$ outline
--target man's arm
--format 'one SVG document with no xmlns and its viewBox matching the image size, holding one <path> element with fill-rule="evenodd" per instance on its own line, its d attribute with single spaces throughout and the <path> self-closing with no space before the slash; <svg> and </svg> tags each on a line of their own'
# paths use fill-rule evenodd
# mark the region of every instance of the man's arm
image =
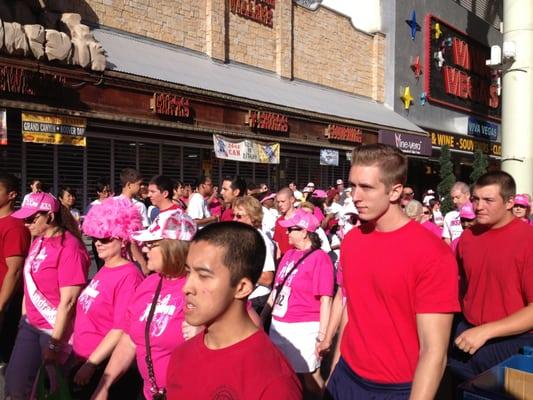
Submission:
<svg viewBox="0 0 533 400">
<path fill-rule="evenodd" d="M 426 399 L 429 400 L 434 398 L 445 370 L 447 358 L 447 351 L 453 318 L 453 314 L 417 314 L 416 318 L 420 349 L 419 358 L 413 381 L 410 400 Z"/>
<path fill-rule="evenodd" d="M 455 343 L 458 348 L 468 353 L 473 354 L 489 340 L 491 339 L 515 335 L 533 330 L 533 303 L 530 303 L 520 310 L 504 318 L 468 329 L 462 333 L 456 338 Z"/>
<path fill-rule="evenodd" d="M 19 281 L 21 274 L 22 269 L 24 262 L 24 257 L 20 256 L 15 256 L 11 257 L 7 257 L 5 260 L 7 265 L 7 272 L 4 278 L 0 291 L 0 327 L 1 325 L 1 319 L 9 301 L 14 293 Z"/>
</svg>

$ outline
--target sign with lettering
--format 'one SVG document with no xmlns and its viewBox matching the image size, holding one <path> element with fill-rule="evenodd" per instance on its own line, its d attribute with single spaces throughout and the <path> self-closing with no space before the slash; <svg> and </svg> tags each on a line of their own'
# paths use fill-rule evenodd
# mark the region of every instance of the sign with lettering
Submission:
<svg viewBox="0 0 533 400">
<path fill-rule="evenodd" d="M 0 112 L 0 145 L 7 145 L 8 143 L 7 128 L 7 112 L 5 109 L 1 109 Z"/>
<path fill-rule="evenodd" d="M 66 83 L 66 79 L 64 76 L 47 73 L 28 70 L 12 66 L 0 65 L 0 92 L 18 95 L 22 95 L 46 97 L 51 97 L 60 94 Z"/>
<path fill-rule="evenodd" d="M 245 119 L 245 123 L 249 125 L 253 129 L 270 131 L 286 133 L 289 129 L 288 121 L 288 117 L 284 115 L 267 112 L 250 110 L 248 114 Z"/>
<path fill-rule="evenodd" d="M 271 28 L 273 27 L 273 18 L 275 6 L 275 0 L 230 0 L 230 12 L 241 17 L 254 21 Z"/>
<path fill-rule="evenodd" d="M 295 3 L 303 7 L 313 11 L 315 10 L 321 5 L 322 1 L 323 0 L 294 0 Z"/>
<path fill-rule="evenodd" d="M 468 135 L 493 141 L 497 140 L 498 136 L 498 125 L 493 123 L 477 119 L 478 118 L 468 117 Z"/>
<path fill-rule="evenodd" d="M 331 140 L 338 140 L 356 143 L 362 143 L 363 139 L 362 130 L 358 128 L 336 125 L 330 124 L 325 130 L 325 137 Z"/>
<path fill-rule="evenodd" d="M 378 142 L 381 143 L 390 145 L 395 147 L 407 154 L 413 154 L 418 155 L 429 156 L 432 154 L 431 139 L 427 136 L 403 133 L 384 130 L 378 130 Z"/>
<path fill-rule="evenodd" d="M 246 139 L 232 139 L 219 135 L 213 134 L 213 141 L 215 153 L 217 158 L 248 162 L 267 164 L 279 164 L 280 160 L 280 143 L 275 142 L 271 143 L 267 143 Z"/>
<path fill-rule="evenodd" d="M 492 70 L 486 66 L 485 61 L 490 58 L 490 48 L 478 42 L 449 24 L 432 15 L 427 15 L 425 25 L 426 33 L 426 54 L 425 61 L 426 65 L 425 86 L 428 101 L 465 112 L 474 113 L 490 119 L 501 120 L 501 100 L 498 95 L 497 84 L 492 78 Z"/>
<path fill-rule="evenodd" d="M 338 166 L 339 164 L 339 151 L 331 149 L 321 149 L 320 152 L 320 165 L 331 166 Z"/>
<path fill-rule="evenodd" d="M 180 97 L 172 94 L 158 93 L 154 93 L 153 97 L 150 104 L 151 108 L 155 114 L 168 116 L 182 118 L 189 118 L 191 114 L 190 109 L 190 103 L 188 98 Z"/>
<path fill-rule="evenodd" d="M 431 142 L 433 146 L 440 147 L 446 145 L 453 150 L 459 150 L 467 152 L 473 152 L 478 149 L 481 149 L 483 153 L 493 156 L 501 156 L 501 143 L 492 143 L 487 141 L 477 140 L 467 136 L 445 133 L 435 132 L 431 132 Z"/>
<path fill-rule="evenodd" d="M 85 118 L 72 117 L 68 116 L 58 116 L 42 114 L 26 113 L 22 113 L 22 136 L 24 142 L 33 143 L 52 144 L 56 145 L 63 144 L 85 147 L 86 143 L 85 133 L 87 122 Z"/>
</svg>

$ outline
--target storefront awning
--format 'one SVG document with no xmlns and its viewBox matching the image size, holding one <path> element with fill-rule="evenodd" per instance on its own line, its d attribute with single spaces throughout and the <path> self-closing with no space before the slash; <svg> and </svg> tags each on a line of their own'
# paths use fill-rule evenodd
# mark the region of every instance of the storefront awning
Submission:
<svg viewBox="0 0 533 400">
<path fill-rule="evenodd" d="M 379 128 L 386 128 L 424 134 L 423 130 L 405 118 L 379 103 L 344 92 L 301 81 L 292 81 L 281 78 L 274 73 L 241 65 L 214 62 L 207 56 L 148 39 L 132 36 L 103 28 L 93 30 L 94 35 L 107 51 L 108 59 L 108 70 L 150 78 L 204 90 L 309 112 L 371 124 Z"/>
</svg>

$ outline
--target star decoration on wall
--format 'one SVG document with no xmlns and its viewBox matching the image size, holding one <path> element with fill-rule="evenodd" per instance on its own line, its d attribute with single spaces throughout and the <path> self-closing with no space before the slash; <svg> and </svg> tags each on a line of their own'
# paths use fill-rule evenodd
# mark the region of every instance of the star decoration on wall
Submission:
<svg viewBox="0 0 533 400">
<path fill-rule="evenodd" d="M 420 56 L 416 56 L 415 60 L 414 61 L 412 65 L 411 63 L 411 68 L 414 74 L 416 79 L 418 80 L 423 73 L 422 67 L 420 63 Z"/>
<path fill-rule="evenodd" d="M 421 106 L 425 106 L 425 105 L 427 101 L 427 96 L 426 92 L 422 92 L 420 95 L 420 104 Z"/>
<path fill-rule="evenodd" d="M 444 55 L 442 50 L 435 52 L 433 57 L 439 69 L 444 65 L 445 61 Z"/>
<path fill-rule="evenodd" d="M 452 39 L 451 37 L 447 37 L 443 42 L 443 46 L 447 47 L 451 47 L 452 45 Z"/>
<path fill-rule="evenodd" d="M 406 110 L 410 110 L 409 109 L 413 103 L 413 98 L 410 92 L 410 88 L 408 85 L 404 90 L 403 95 L 400 97 L 403 103 Z"/>
<path fill-rule="evenodd" d="M 407 20 L 406 21 L 410 28 L 411 34 L 411 40 L 415 40 L 417 31 L 421 31 L 421 28 L 416 19 L 416 12 L 417 11 L 413 10 L 411 15 L 411 19 Z"/>
<path fill-rule="evenodd" d="M 436 22 L 434 26 L 434 37 L 435 39 L 439 39 L 442 35 L 443 33 L 440 26 L 440 23 Z"/>
</svg>

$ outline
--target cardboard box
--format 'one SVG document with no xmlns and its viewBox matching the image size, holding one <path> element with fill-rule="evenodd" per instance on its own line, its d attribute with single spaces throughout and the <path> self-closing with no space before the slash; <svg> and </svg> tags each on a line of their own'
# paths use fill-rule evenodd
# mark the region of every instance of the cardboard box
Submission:
<svg viewBox="0 0 533 400">
<path fill-rule="evenodd" d="M 504 374 L 504 390 L 506 394 L 511 395 L 513 399 L 520 400 L 533 400 L 533 373 L 508 367 L 506 367 Z"/>
</svg>

